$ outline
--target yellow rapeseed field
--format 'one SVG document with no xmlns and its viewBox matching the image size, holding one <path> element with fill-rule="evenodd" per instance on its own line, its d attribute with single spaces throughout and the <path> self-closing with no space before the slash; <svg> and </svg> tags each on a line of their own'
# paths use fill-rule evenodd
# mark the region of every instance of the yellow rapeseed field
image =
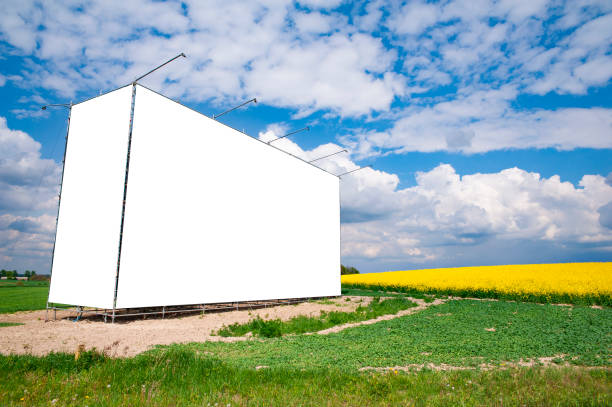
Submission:
<svg viewBox="0 0 612 407">
<path fill-rule="evenodd" d="M 341 280 L 344 285 L 358 287 L 381 288 L 402 291 L 412 291 L 496 298 L 509 298 L 523 300 L 545 302 L 565 302 L 612 305 L 612 262 L 602 262 L 600 263 L 571 263 L 489 266 L 414 270 L 364 274 L 343 275 Z"/>
</svg>

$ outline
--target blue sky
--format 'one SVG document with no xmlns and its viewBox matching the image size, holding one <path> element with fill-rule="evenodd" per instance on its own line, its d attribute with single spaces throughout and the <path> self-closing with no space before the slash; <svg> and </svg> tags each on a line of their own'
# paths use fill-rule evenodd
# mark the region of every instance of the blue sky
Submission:
<svg viewBox="0 0 612 407">
<path fill-rule="evenodd" d="M 612 261 L 612 4 L 608 1 L 481 0 L 461 1 L 360 2 L 303 0 L 177 2 L 117 1 L 69 2 L 3 1 L 0 22 L 0 267 L 47 271 L 51 255 L 66 118 L 64 109 L 40 111 L 41 104 L 79 101 L 124 84 L 182 51 L 188 55 L 143 80 L 144 84 L 210 116 L 255 96 L 261 103 L 222 117 L 223 122 L 265 140 L 308 125 L 313 129 L 277 143 L 279 147 L 311 159 L 346 147 L 350 152 L 318 162 L 323 167 L 338 174 L 370 163 L 372 167 L 342 180 L 342 262 L 368 272 L 427 267 L 542 262 Z"/>
</svg>

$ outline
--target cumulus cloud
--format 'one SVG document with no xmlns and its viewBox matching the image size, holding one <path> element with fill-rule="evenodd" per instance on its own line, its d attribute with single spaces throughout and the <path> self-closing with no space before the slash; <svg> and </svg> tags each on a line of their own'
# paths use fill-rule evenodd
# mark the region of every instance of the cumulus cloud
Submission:
<svg viewBox="0 0 612 407">
<path fill-rule="evenodd" d="M 395 13 L 388 23 L 388 26 L 395 31 L 401 34 L 406 34 L 417 35 L 424 31 L 426 28 L 436 23 L 439 18 L 440 12 L 440 8 L 435 5 L 417 1 L 415 2 L 409 2 L 400 9 L 399 12 Z"/>
<path fill-rule="evenodd" d="M 341 139 L 359 152 L 359 157 L 366 157 L 391 151 L 399 153 L 411 151 L 429 152 L 438 151 L 450 151 L 468 153 L 478 153 L 508 148 L 520 149 L 529 148 L 556 148 L 562 150 L 569 150 L 580 147 L 597 148 L 612 148 L 612 109 L 600 108 L 565 108 L 554 110 L 517 111 L 510 106 L 516 94 L 515 88 L 507 86 L 499 89 L 474 92 L 459 96 L 454 100 L 440 103 L 429 107 L 408 109 L 400 115 L 391 128 L 385 132 L 370 132 L 345 135 Z"/>
<path fill-rule="evenodd" d="M 332 9 L 337 7 L 341 5 L 344 0 L 299 0 L 298 2 L 302 5 L 308 7 L 318 9 L 316 8 L 323 9 Z"/>
<path fill-rule="evenodd" d="M 0 259 L 4 267 L 14 267 L 32 269 L 47 273 L 55 224 L 55 213 L 57 205 L 58 184 L 61 170 L 58 164 L 52 160 L 40 158 L 40 144 L 24 132 L 9 129 L 5 118 L 0 118 Z"/>
<path fill-rule="evenodd" d="M 605 227 L 609 229 L 612 229 L 612 201 L 605 205 L 604 205 L 598 209 L 598 211 L 600 219 L 600 224 Z"/>
<path fill-rule="evenodd" d="M 381 40 L 345 27 L 347 18 L 339 14 L 323 14 L 317 11 L 298 9 L 288 0 L 266 0 L 255 2 L 216 1 L 211 3 L 187 2 L 184 8 L 177 2 L 89 2 L 76 7 L 61 3 L 42 3 L 26 1 L 12 4 L 0 21 L 0 37 L 24 54 L 31 54 L 43 62 L 27 69 L 28 82 L 68 97 L 87 89 L 105 89 L 126 83 L 182 50 L 190 57 L 144 81 L 174 97 L 192 101 L 240 99 L 247 94 L 264 95 L 267 104 L 300 109 L 329 109 L 341 115 L 363 115 L 375 110 L 388 109 L 397 91 L 404 84 L 389 72 L 396 52 L 383 47 Z M 29 29 L 27 42 L 19 33 Z M 319 8 L 317 2 L 308 2 L 308 7 Z M 334 31 L 330 37 L 317 35 Z"/>
<path fill-rule="evenodd" d="M 576 2 L 459 0 L 437 3 L 418 1 L 397 5 L 383 0 L 351 6 L 350 16 L 338 10 L 342 2 L 263 0 L 248 2 L 214 0 L 203 6 L 200 2 L 96 1 L 79 4 L 26 0 L 7 4 L 0 19 L 0 39 L 11 45 L 11 52 L 30 57 L 24 67 L 22 84 L 52 90 L 62 97 L 123 85 L 182 50 L 189 57 L 145 79 L 146 84 L 174 98 L 195 102 L 232 103 L 254 95 L 267 104 L 294 110 L 294 118 L 305 117 L 320 109 L 344 117 L 366 116 L 372 124 L 351 141 L 363 144 L 352 148 L 364 151 L 380 146 L 381 138 L 385 138 L 391 152 L 443 150 L 469 152 L 528 147 L 608 147 L 601 139 L 610 112 L 592 109 L 533 111 L 514 106 L 517 96 L 526 93 L 545 94 L 550 92 L 584 94 L 590 87 L 607 85 L 612 75 L 610 53 L 612 6 L 606 1 L 582 0 Z M 595 135 L 570 139 L 554 125 L 555 120 L 573 116 L 571 129 Z M 454 86 L 458 91 L 434 97 L 418 95 L 447 86 Z M 372 116 L 389 119 L 388 110 L 393 110 L 391 127 L 386 133 Z M 12 113 L 21 119 L 41 113 L 18 107 Z M 518 135 L 524 129 L 538 128 L 527 136 Z M 500 117 L 477 113 L 476 107 Z M 490 101 L 497 112 L 485 105 Z M 587 128 L 578 128 L 581 121 Z"/>
<path fill-rule="evenodd" d="M 356 264 L 366 264 L 375 257 L 394 264 L 388 267 L 408 267 L 456 265 L 535 261 L 540 256 L 541 261 L 564 261 L 560 253 L 583 253 L 612 245 L 612 232 L 610 224 L 612 189 L 601 176 L 585 175 L 577 187 L 554 176 L 548 178 L 516 168 L 512 168 L 490 174 L 475 174 L 460 176 L 449 164 L 442 164 L 428 172 L 417 173 L 415 187 L 398 190 L 377 174 L 364 171 L 355 174 L 353 184 L 368 182 L 375 186 L 377 178 L 379 191 L 388 207 L 375 214 L 369 202 L 343 201 L 343 212 L 364 213 L 360 223 L 345 223 L 342 227 L 343 244 L 342 249 L 343 258 L 350 259 Z M 522 247 L 508 256 L 508 247 L 527 246 L 527 241 L 535 247 L 548 248 L 547 256 L 540 255 Z M 350 196 L 347 185 L 343 185 L 343 197 Z M 378 263 L 372 271 L 380 271 L 384 264 Z"/>
<path fill-rule="evenodd" d="M 368 168 L 343 177 L 341 181 L 342 258 L 371 271 L 381 271 L 385 264 L 390 268 L 457 264 L 458 258 L 469 264 L 493 262 L 492 253 L 507 256 L 507 247 L 519 248 L 511 261 L 518 262 L 548 253 L 541 261 L 562 261 L 557 256 L 560 250 L 601 250 L 612 245 L 612 185 L 606 178 L 598 175 L 585 175 L 577 186 L 553 176 L 548 178 L 517 168 L 510 168 L 497 173 L 460 175 L 449 164 L 442 164 L 430 171 L 416 173 L 416 186 L 399 189 L 400 178 L 395 174 Z M 25 133 L 7 128 L 5 120 L 0 120 L 0 257 L 6 265 L 18 264 L 23 267 L 45 271 L 48 266 L 55 223 L 57 184 L 61 170 L 56 162 L 40 158 L 40 145 Z M 344 147 L 333 142 L 321 145 L 307 151 L 286 137 L 275 142 L 275 146 L 307 161 L 313 160 L 339 151 Z M 342 153 L 317 161 L 316 165 L 333 174 L 339 174 L 359 168 L 351 154 Z M 281 124 L 270 126 L 258 135 L 261 140 L 269 141 L 286 133 L 287 127 Z M 531 253 L 526 241 L 543 250 L 539 253 Z M 368 266 L 376 258 L 376 264 Z"/>
<path fill-rule="evenodd" d="M 517 168 L 509 168 L 496 173 L 459 175 L 451 165 L 441 164 L 430 171 L 417 173 L 415 187 L 400 189 L 398 175 L 367 168 L 342 178 L 341 184 L 342 226 L 342 255 L 356 264 L 367 264 L 370 259 L 377 259 L 377 268 L 388 261 L 401 266 L 455 264 L 459 255 L 468 264 L 480 264 L 484 248 L 503 255 L 504 245 L 517 247 L 520 242 L 532 242 L 535 246 L 551 249 L 544 261 L 561 261 L 553 255 L 562 247 L 574 247 L 584 251 L 612 245 L 612 231 L 610 227 L 612 196 L 612 187 L 603 176 L 585 174 L 577 186 L 563 181 L 556 175 L 548 178 Z M 313 150 L 304 150 L 290 140 L 278 140 L 277 147 L 308 160 L 338 151 L 342 147 L 331 143 L 320 146 Z M 349 155 L 342 154 L 321 161 L 316 164 L 336 175 L 359 167 Z M 514 252 L 514 263 L 534 258 L 534 253 L 524 248 L 524 252 Z M 259 134 L 260 139 L 267 141 L 277 136 L 275 127 Z"/>
</svg>

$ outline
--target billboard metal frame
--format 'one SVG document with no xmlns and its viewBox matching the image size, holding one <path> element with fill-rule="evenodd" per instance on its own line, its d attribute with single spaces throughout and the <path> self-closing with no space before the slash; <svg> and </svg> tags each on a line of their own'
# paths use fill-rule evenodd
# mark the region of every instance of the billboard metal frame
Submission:
<svg viewBox="0 0 612 407">
<path fill-rule="evenodd" d="M 136 81 L 132 85 L 132 89 L 130 117 L 127 152 L 123 195 L 122 206 L 121 223 L 120 228 L 118 248 L 117 267 L 115 279 L 115 285 L 113 299 L 112 321 L 114 323 L 117 298 L 119 279 L 121 253 L 123 238 L 123 234 L 125 215 L 125 209 L 127 196 L 129 171 L 130 157 L 132 138 L 132 134 L 134 118 L 134 113 L 136 94 Z"/>
<path fill-rule="evenodd" d="M 54 258 L 57 235 L 57 229 L 58 225 L 59 213 L 61 201 L 61 195 L 62 191 L 64 174 L 69 133 L 70 125 L 70 121 L 73 103 L 70 101 L 67 122 L 67 127 L 65 139 L 65 146 L 62 163 L 62 173 L 60 181 L 58 199 L 58 205 L 56 215 L 56 224 L 52 251 L 52 255 L 50 269 L 50 278 L 52 277 L 53 263 Z M 49 302 L 47 298 L 46 307 L 46 319 L 48 318 Z"/>
<path fill-rule="evenodd" d="M 132 86 L 132 91 L 129 130 L 122 207 L 121 224 L 119 234 L 118 254 L 113 297 L 113 309 L 104 309 L 92 307 L 85 307 L 74 304 L 73 308 L 64 306 L 60 304 L 47 301 L 46 308 L 46 321 L 49 321 L 48 314 L 49 310 L 54 310 L 54 319 L 56 319 L 57 310 L 74 310 L 77 314 L 77 320 L 84 314 L 101 315 L 106 323 L 109 317 L 113 323 L 116 317 L 143 316 L 156 314 L 164 316 L 170 313 L 182 313 L 200 311 L 204 314 L 207 309 L 234 309 L 273 306 L 287 304 L 293 304 L 319 298 L 333 298 L 337 296 L 272 299 L 263 299 L 255 301 L 230 302 L 222 303 L 204 303 L 189 305 L 164 305 L 142 308 L 116 308 L 117 299 L 124 223 L 128 186 L 130 157 L 136 98 L 136 86 L 138 85 L 181 106 L 208 118 L 210 117 L 160 93 L 134 81 L 130 84 L 125 85 L 77 103 L 70 103 L 65 141 L 65 145 L 58 203 L 55 234 L 52 255 L 50 276 L 52 273 L 59 216 L 69 134 L 70 130 L 70 120 L 73 106 L 92 100 L 128 86 Z M 305 163 L 339 179 L 346 174 L 336 175 L 314 164 L 264 141 L 251 136 L 224 123 L 217 122 L 239 133 L 258 141 L 262 144 L 282 152 Z M 340 194 L 338 190 L 338 208 L 341 209 Z M 341 244 L 341 234 L 339 234 L 339 244 Z M 341 232 L 341 224 L 337 225 Z M 166 63 L 178 58 L 177 56 Z M 339 245 L 339 254 L 342 249 Z M 170 307 L 173 310 L 165 310 Z"/>
<path fill-rule="evenodd" d="M 145 318 L 149 315 L 160 315 L 163 320 L 166 315 L 175 314 L 183 314 L 199 312 L 203 315 L 207 313 L 216 312 L 248 310 L 278 306 L 299 304 L 305 302 L 331 298 L 336 298 L 339 296 L 327 296 L 325 297 L 309 297 L 278 299 L 215 303 L 207 303 L 183 305 L 174 305 L 136 308 L 129 308 L 107 309 L 89 307 L 73 306 L 61 306 L 57 304 L 47 307 L 47 315 L 45 322 L 49 321 L 48 312 L 51 309 L 54 313 L 53 320 L 57 320 L 57 311 L 67 311 L 72 313 L 70 319 L 74 316 L 76 322 L 85 316 L 102 317 L 104 322 L 108 322 L 109 318 L 113 323 L 115 319 L 125 317 L 136 317 L 141 316 Z"/>
</svg>

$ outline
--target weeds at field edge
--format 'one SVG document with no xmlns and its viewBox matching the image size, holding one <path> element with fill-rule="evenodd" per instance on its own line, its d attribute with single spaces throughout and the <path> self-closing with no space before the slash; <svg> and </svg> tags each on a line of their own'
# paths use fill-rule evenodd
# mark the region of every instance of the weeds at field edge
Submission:
<svg viewBox="0 0 612 407">
<path fill-rule="evenodd" d="M 525 302 L 542 303 L 566 303 L 578 305 L 596 305 L 612 307 L 612 297 L 607 295 L 586 295 L 582 296 L 566 294 L 518 294 L 506 293 L 494 290 L 452 289 L 435 289 L 431 288 L 420 290 L 410 287 L 394 285 L 358 284 L 352 283 L 342 283 L 343 289 L 356 289 L 397 292 L 416 297 L 426 294 L 449 296 L 455 296 L 465 298 L 472 298 L 510 300 Z"/>
</svg>

